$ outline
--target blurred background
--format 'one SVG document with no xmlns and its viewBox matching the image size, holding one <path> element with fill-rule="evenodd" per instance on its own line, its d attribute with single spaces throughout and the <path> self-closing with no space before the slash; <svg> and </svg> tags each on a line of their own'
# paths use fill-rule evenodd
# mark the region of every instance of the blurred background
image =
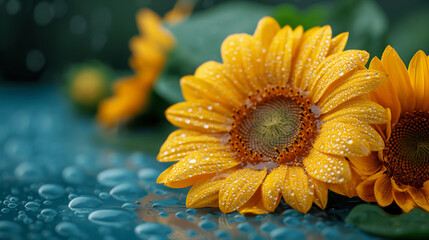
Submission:
<svg viewBox="0 0 429 240">
<path fill-rule="evenodd" d="M 61 81 L 58 77 L 46 79 L 42 76 L 61 72 L 70 65 L 91 59 L 97 59 L 116 70 L 128 69 L 128 60 L 131 54 L 128 45 L 130 38 L 138 33 L 135 16 L 140 8 L 151 8 L 161 16 L 174 7 L 175 1 L 165 0 L 158 1 L 152 0 L 113 1 L 97 0 L 90 1 L 78 0 L 0 0 L 0 82 L 9 82 Z M 409 0 L 404 3 L 394 3 L 389 0 L 362 0 L 328 1 L 313 0 L 303 1 L 260 0 L 256 1 L 273 7 L 272 11 L 283 24 L 304 24 L 307 28 L 313 25 L 328 24 L 332 25 L 334 33 L 349 31 L 350 36 L 347 48 L 360 48 L 369 50 L 371 57 L 380 56 L 386 45 L 390 44 L 395 48 L 406 63 L 417 50 L 421 49 L 428 53 L 429 43 L 429 32 L 425 30 L 429 21 L 429 2 L 424 0 Z M 194 14 L 227 1 L 223 0 L 201 0 L 195 2 Z M 219 50 L 218 46 L 207 46 Z M 195 31 L 195 35 L 201 34 Z"/>
</svg>

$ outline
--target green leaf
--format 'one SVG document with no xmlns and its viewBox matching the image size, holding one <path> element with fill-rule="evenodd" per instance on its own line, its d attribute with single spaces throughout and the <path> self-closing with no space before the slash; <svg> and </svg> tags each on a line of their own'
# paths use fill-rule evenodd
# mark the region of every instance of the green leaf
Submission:
<svg viewBox="0 0 429 240">
<path fill-rule="evenodd" d="M 273 13 L 273 17 L 278 21 L 281 26 L 290 25 L 293 29 L 299 25 L 303 25 L 304 29 L 308 29 L 315 26 L 321 25 L 326 22 L 329 12 L 328 8 L 325 6 L 319 6 L 315 5 L 304 11 L 298 9 L 291 5 L 284 4 L 276 7 Z"/>
<path fill-rule="evenodd" d="M 404 213 L 400 215 L 392 215 L 388 214 L 378 207 L 373 205 L 366 204 L 362 204 L 355 207 L 349 214 L 346 219 L 346 223 L 351 224 L 364 231 L 378 236 L 398 239 L 413 238 L 428 239 L 429 235 L 429 230 L 428 226 L 429 222 L 429 213 L 417 208 L 408 213 Z"/>
<path fill-rule="evenodd" d="M 203 63 L 211 60 L 221 62 L 220 48 L 223 41 L 228 35 L 236 33 L 247 33 L 252 34 L 256 28 L 258 22 L 262 17 L 271 15 L 273 8 L 269 6 L 248 2 L 229 2 L 217 6 L 194 14 L 186 20 L 178 25 L 170 26 L 169 28 L 176 38 L 177 42 L 176 48 L 169 54 L 168 62 L 162 74 L 156 83 L 155 87 L 155 91 L 161 96 L 171 103 L 175 103 L 183 100 L 181 93 L 179 81 L 182 76 L 186 75 L 193 74 L 197 67 Z"/>
</svg>

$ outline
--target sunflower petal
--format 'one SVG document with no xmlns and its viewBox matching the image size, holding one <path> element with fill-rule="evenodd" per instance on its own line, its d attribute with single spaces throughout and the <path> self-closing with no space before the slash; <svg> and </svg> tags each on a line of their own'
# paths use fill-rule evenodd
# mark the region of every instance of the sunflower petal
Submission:
<svg viewBox="0 0 429 240">
<path fill-rule="evenodd" d="M 308 180 L 309 180 L 310 188 L 314 193 L 314 197 L 313 202 L 322 209 L 325 209 L 326 206 L 328 201 L 328 186 L 327 184 L 316 179 L 311 177 L 309 177 Z"/>
<path fill-rule="evenodd" d="M 391 109 L 392 121 L 394 123 L 398 121 L 401 113 L 401 106 L 398 97 L 396 89 L 393 87 L 392 82 L 389 78 L 384 85 L 370 93 L 370 99 L 374 101 L 382 106 Z M 386 71 L 381 61 L 376 57 L 374 57 L 371 62 L 369 68 L 371 70 L 375 70 L 383 72 L 387 72 Z"/>
<path fill-rule="evenodd" d="M 353 167 L 351 167 L 351 180 L 347 182 L 339 183 L 336 184 L 332 183 L 328 184 L 329 190 L 330 190 L 341 195 L 342 195 L 346 196 L 350 198 L 355 196 L 357 195 L 356 191 L 357 185 L 361 182 L 361 178 L 357 172 L 355 171 Z"/>
<path fill-rule="evenodd" d="M 266 209 L 271 212 L 273 212 L 279 203 L 281 198 L 281 196 L 279 199 L 280 192 L 285 180 L 286 175 L 287 171 L 287 166 L 285 165 L 280 165 L 280 166 L 272 170 L 267 176 L 262 185 L 262 196 L 263 204 Z"/>
<path fill-rule="evenodd" d="M 393 86 L 396 90 L 401 107 L 403 112 L 409 112 L 414 110 L 415 106 L 415 95 L 411 85 L 409 76 L 406 67 L 394 49 L 390 46 L 387 46 L 383 54 L 381 61 L 389 76 Z"/>
<path fill-rule="evenodd" d="M 322 125 L 322 128 L 318 137 L 317 137 L 313 146 L 316 149 L 324 153 L 347 157 L 354 156 L 367 156 L 371 151 L 371 147 L 368 141 L 372 141 L 369 134 L 366 133 L 364 127 L 356 126 L 339 121 L 335 120 L 336 121 L 331 121 Z M 377 136 L 381 139 L 381 137 L 373 130 Z M 360 131 L 363 129 L 363 132 Z"/>
<path fill-rule="evenodd" d="M 314 149 L 313 149 L 303 161 L 306 171 L 310 176 L 320 181 L 330 183 L 341 183 L 345 181 L 349 181 L 351 178 L 351 171 L 347 160 L 343 157 L 333 155 L 325 154 Z"/>
<path fill-rule="evenodd" d="M 165 182 L 174 166 L 175 165 L 173 165 L 169 167 L 161 173 L 158 177 L 156 181 L 156 183 L 165 183 Z"/>
<path fill-rule="evenodd" d="M 253 214 L 267 214 L 271 212 L 273 212 L 266 209 L 265 208 L 262 199 L 260 187 L 256 192 L 244 205 L 240 207 L 239 212 L 241 214 L 248 214 L 246 213 Z"/>
<path fill-rule="evenodd" d="M 416 204 L 421 208 L 427 211 L 429 211 L 429 188 L 422 187 L 422 188 L 417 189 L 413 187 L 412 187 L 410 188 L 409 188 L 408 192 L 411 196 Z"/>
<path fill-rule="evenodd" d="M 327 54 L 330 47 L 332 32 L 330 26 L 325 26 L 313 31 L 312 34 L 308 31 L 306 33 L 308 37 L 304 38 L 298 55 L 293 68 L 293 73 L 292 77 L 293 85 L 298 88 L 306 91 L 320 62 L 324 60 Z"/>
<path fill-rule="evenodd" d="M 245 169 L 237 170 L 229 175 L 226 179 L 220 190 L 219 201 L 219 206 L 220 210 L 224 213 L 228 213 L 239 209 L 243 205 L 252 197 L 259 187 L 263 181 L 267 173 L 267 170 L 260 171 L 247 168 Z"/>
<path fill-rule="evenodd" d="M 231 80 L 225 75 L 226 69 L 224 65 L 220 63 L 212 61 L 207 61 L 209 62 L 204 63 L 196 69 L 194 76 L 200 79 L 206 79 L 206 81 L 219 84 L 217 85 L 225 86 L 231 94 L 233 94 L 236 100 L 232 100 L 240 102 L 248 96 L 248 92 L 243 89 L 241 85 L 236 81 Z M 184 95 L 185 100 L 187 96 L 188 95 Z"/>
<path fill-rule="evenodd" d="M 333 83 L 337 82 L 340 79 L 346 78 L 350 73 L 357 69 L 359 69 L 360 65 L 365 65 L 368 60 L 369 56 L 368 52 L 356 50 L 348 50 L 337 54 L 331 55 L 321 62 L 318 69 L 317 68 L 313 82 L 310 88 L 310 96 L 313 103 L 317 103 L 327 91 Z"/>
<path fill-rule="evenodd" d="M 413 199 L 408 192 L 402 192 L 394 190 L 393 193 L 393 197 L 397 205 L 406 213 L 410 211 L 415 208 L 415 204 L 416 205 Z"/>
<path fill-rule="evenodd" d="M 381 164 L 376 153 L 374 153 L 367 156 L 361 157 L 349 157 L 350 162 L 355 166 L 357 172 L 361 175 L 369 176 L 375 173 L 380 170 L 382 165 Z"/>
<path fill-rule="evenodd" d="M 307 175 L 302 167 L 290 166 L 288 169 L 285 180 L 282 190 L 283 197 L 288 205 L 304 214 L 308 212 L 312 205 L 313 199 L 313 193 L 309 187 L 309 183 Z"/>
<path fill-rule="evenodd" d="M 226 149 L 224 152 L 220 151 L 221 152 L 200 151 L 192 154 L 176 163 L 166 179 L 164 185 L 171 187 L 180 187 L 178 186 L 186 187 L 194 184 L 196 179 L 207 178 L 206 175 L 215 174 L 219 173 L 223 171 L 237 166 L 240 162 L 236 160 Z"/>
<path fill-rule="evenodd" d="M 378 88 L 386 82 L 387 75 L 381 72 L 368 70 L 361 70 L 356 72 L 352 75 L 343 81 L 334 89 L 327 94 L 323 95 L 326 97 L 321 98 L 319 105 L 322 109 L 322 113 L 328 112 L 332 110 L 338 106 L 353 98 L 364 95 Z"/>
<path fill-rule="evenodd" d="M 217 148 L 222 147 L 222 140 L 217 137 L 204 134 L 194 131 L 181 129 L 173 132 L 169 136 L 162 146 L 161 145 L 160 151 L 156 159 L 161 162 L 166 162 L 177 161 L 196 151 L 204 149 Z"/>
<path fill-rule="evenodd" d="M 201 101 L 184 102 L 178 103 L 170 107 L 166 111 L 166 116 L 169 121 L 173 124 L 179 127 L 186 129 L 199 131 L 203 132 L 214 133 L 225 133 L 229 131 L 231 127 L 232 119 L 232 113 L 228 110 L 218 104 L 213 104 L 205 101 Z"/>
<path fill-rule="evenodd" d="M 322 116 L 322 121 L 326 123 L 333 120 L 340 118 L 354 118 L 360 120 L 369 124 L 382 124 L 386 123 L 389 119 L 389 117 L 385 109 L 381 106 L 369 100 L 365 99 L 354 99 L 337 108 L 334 112 L 326 114 L 327 115 Z"/>
<path fill-rule="evenodd" d="M 270 45 L 271 42 L 274 37 L 280 29 L 280 26 L 274 18 L 270 17 L 264 17 L 259 21 L 256 29 L 254 33 L 254 37 L 257 41 L 261 42 L 262 49 L 266 49 L 267 50 Z"/>
<path fill-rule="evenodd" d="M 237 81 L 234 84 L 238 86 L 242 86 L 246 90 L 247 94 L 253 92 L 257 89 L 264 89 L 264 80 L 265 82 L 263 71 L 264 66 L 262 62 L 264 57 L 262 52 L 261 43 L 257 43 L 253 36 L 246 34 L 235 34 L 226 38 L 222 44 L 221 49 L 223 64 L 226 70 L 225 73 L 229 79 Z"/>
<path fill-rule="evenodd" d="M 375 184 L 376 180 L 384 175 L 384 171 L 380 171 L 366 179 L 361 182 L 356 188 L 357 195 L 363 200 L 367 202 L 375 202 L 377 201 L 375 195 Z"/>
<path fill-rule="evenodd" d="M 189 191 L 186 200 L 186 207 L 191 208 L 198 208 L 207 207 L 218 206 L 219 192 L 220 188 L 224 182 L 224 178 L 219 180 L 210 180 L 194 185 Z"/>
<path fill-rule="evenodd" d="M 328 52 L 328 55 L 330 55 L 342 52 L 344 49 L 348 39 L 349 33 L 347 32 L 345 32 L 338 35 L 331 40 L 331 44 L 330 48 Z"/>
<path fill-rule="evenodd" d="M 267 79 L 269 85 L 280 86 L 285 86 L 289 78 L 292 58 L 293 36 L 292 29 L 288 26 L 286 26 L 277 33 L 270 45 L 268 51 L 265 62 Z"/>
<path fill-rule="evenodd" d="M 390 179 L 387 175 L 388 174 L 384 174 L 377 178 L 374 185 L 374 192 L 375 198 L 378 204 L 383 207 L 390 205 L 393 201 L 393 198 L 392 187 Z"/>
<path fill-rule="evenodd" d="M 216 102 L 228 107 L 229 109 L 233 109 L 236 106 L 240 105 L 240 98 L 237 98 L 238 93 L 235 89 L 229 82 L 215 81 L 209 78 L 199 78 L 192 76 L 184 76 L 180 82 L 184 98 L 188 101 L 201 100 L 207 100 L 207 102 Z"/>
<path fill-rule="evenodd" d="M 427 111 L 429 110 L 429 63 L 428 58 L 424 52 L 420 50 L 415 54 L 410 63 L 408 69 L 412 87 L 413 87 L 415 95 L 415 100 L 416 104 L 415 108 L 420 110 Z"/>
</svg>

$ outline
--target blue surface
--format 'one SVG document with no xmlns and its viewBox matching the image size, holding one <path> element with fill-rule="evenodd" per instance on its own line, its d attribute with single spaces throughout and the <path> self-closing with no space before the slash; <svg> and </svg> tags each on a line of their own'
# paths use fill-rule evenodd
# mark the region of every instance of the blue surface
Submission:
<svg viewBox="0 0 429 240">
<path fill-rule="evenodd" d="M 0 87 L 0 239 L 169 239 L 285 239 L 376 239 L 344 224 L 344 217 L 358 201 L 331 198 L 328 206 L 325 212 L 314 206 L 307 215 L 303 215 L 282 203 L 274 214 L 255 216 L 243 216 L 237 213 L 223 214 L 215 209 L 185 209 L 186 189 L 170 189 L 155 183 L 157 176 L 167 165 L 156 162 L 155 157 L 141 152 L 129 152 L 104 146 L 98 140 L 101 135 L 95 124 L 93 119 L 75 114 L 58 88 L 50 85 L 36 85 L 24 87 Z"/>
</svg>

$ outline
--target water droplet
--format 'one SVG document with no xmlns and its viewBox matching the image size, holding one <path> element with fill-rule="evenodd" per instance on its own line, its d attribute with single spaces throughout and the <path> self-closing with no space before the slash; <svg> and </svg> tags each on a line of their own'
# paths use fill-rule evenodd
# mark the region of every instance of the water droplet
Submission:
<svg viewBox="0 0 429 240">
<path fill-rule="evenodd" d="M 136 213 L 121 209 L 106 209 L 104 210 L 98 210 L 91 213 L 88 217 L 89 221 L 90 221 L 96 224 L 107 226 L 117 227 L 121 227 L 130 224 L 133 220 L 137 218 L 137 214 L 134 214 Z"/>
<path fill-rule="evenodd" d="M 347 141 L 348 144 L 353 144 L 353 140 L 349 138 Z"/>
<path fill-rule="evenodd" d="M 137 207 L 137 205 L 133 203 L 124 203 L 122 206 L 122 208 L 127 209 L 132 211 L 136 209 Z"/>
<path fill-rule="evenodd" d="M 5 237 L 6 238 L 10 238 L 20 233 L 22 229 L 20 225 L 14 222 L 10 221 L 0 220 L 0 236 L 1 238 Z"/>
<path fill-rule="evenodd" d="M 187 215 L 183 212 L 178 212 L 174 215 L 178 218 L 181 219 L 185 219 Z"/>
<path fill-rule="evenodd" d="M 217 228 L 217 224 L 215 222 L 208 220 L 205 220 L 201 221 L 198 225 L 201 229 L 208 232 L 213 230 Z"/>
<path fill-rule="evenodd" d="M 135 233 L 139 238 L 144 239 L 148 239 L 152 237 L 156 239 L 164 237 L 173 232 L 173 230 L 168 226 L 162 224 L 156 223 L 143 223 L 138 225 L 137 225 L 134 230 Z"/>
<path fill-rule="evenodd" d="M 344 74 L 344 72 L 343 71 L 339 71 L 338 74 L 339 76 L 343 76 Z"/>
<path fill-rule="evenodd" d="M 16 167 L 15 172 L 15 176 L 20 180 L 26 182 L 32 182 L 41 180 L 44 176 L 44 172 L 40 166 L 30 162 L 24 162 L 22 163 Z"/>
<path fill-rule="evenodd" d="M 103 203 L 102 201 L 95 197 L 89 196 L 79 196 L 81 197 L 77 197 L 70 201 L 68 207 L 73 211 L 80 213 L 88 213 L 92 211 L 96 208 L 100 207 L 104 204 Z"/>
<path fill-rule="evenodd" d="M 140 199 L 148 194 L 147 193 L 147 192 L 139 186 L 133 183 L 125 183 L 118 185 L 115 187 L 110 191 L 110 195 L 114 198 L 121 201 L 134 201 Z"/>
<path fill-rule="evenodd" d="M 270 234 L 271 239 L 275 240 L 286 239 L 303 240 L 307 238 L 307 235 L 303 232 L 297 229 L 287 228 L 280 228 L 273 230 Z"/>
<path fill-rule="evenodd" d="M 190 158 L 189 163 L 195 163 L 196 161 L 196 159 L 191 159 Z"/>
<path fill-rule="evenodd" d="M 151 168 L 143 168 L 138 171 L 138 177 L 141 181 L 154 182 L 155 182 L 160 173 L 159 171 Z"/>
<path fill-rule="evenodd" d="M 38 192 L 40 196 L 46 199 L 56 199 L 60 198 L 65 195 L 65 190 L 62 186 L 54 184 L 44 184 L 39 188 Z"/>
<path fill-rule="evenodd" d="M 76 185 L 81 184 L 85 181 L 86 177 L 84 172 L 79 168 L 75 166 L 68 166 L 70 167 L 66 167 L 62 172 L 62 176 L 65 182 L 69 183 L 70 184 L 74 184 Z"/>
<path fill-rule="evenodd" d="M 61 222 L 56 225 L 55 230 L 60 236 L 65 237 L 78 237 L 82 235 L 81 231 L 77 225 L 73 223 L 69 222 Z"/>
<path fill-rule="evenodd" d="M 116 168 L 112 169 L 104 170 L 97 175 L 97 181 L 102 185 L 110 187 L 113 187 L 119 184 L 127 182 L 135 182 L 137 179 L 136 174 L 130 170 L 122 168 Z"/>
<path fill-rule="evenodd" d="M 57 215 L 57 211 L 53 209 L 43 209 L 41 212 L 42 215 L 46 217 L 55 217 Z"/>
<path fill-rule="evenodd" d="M 25 208 L 32 211 L 37 210 L 40 206 L 40 204 L 36 202 L 30 201 L 32 202 L 29 202 L 25 204 Z"/>
</svg>

